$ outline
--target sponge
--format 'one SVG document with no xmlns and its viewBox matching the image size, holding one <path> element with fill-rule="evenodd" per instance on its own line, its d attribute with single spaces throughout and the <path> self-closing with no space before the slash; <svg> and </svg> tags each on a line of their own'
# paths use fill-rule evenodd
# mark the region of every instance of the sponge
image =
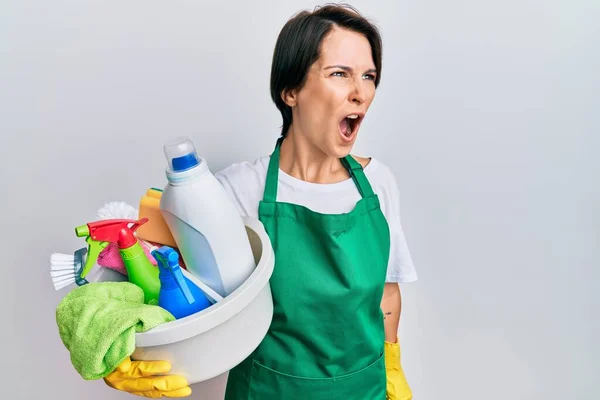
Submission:
<svg viewBox="0 0 600 400">
<path fill-rule="evenodd" d="M 177 247 L 175 240 L 170 231 L 160 211 L 160 199 L 162 195 L 162 190 L 154 188 L 152 188 L 147 190 L 147 191 L 140 201 L 139 212 L 139 219 L 146 217 L 148 218 L 148 222 L 140 226 L 137 230 L 137 236 L 147 241 L 156 243 L 172 247 Z"/>
</svg>

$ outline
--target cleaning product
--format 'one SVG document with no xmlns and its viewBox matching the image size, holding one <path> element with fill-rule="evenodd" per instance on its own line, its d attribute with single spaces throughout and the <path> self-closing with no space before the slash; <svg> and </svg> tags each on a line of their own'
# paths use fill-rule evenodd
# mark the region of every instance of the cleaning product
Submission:
<svg viewBox="0 0 600 400">
<path fill-rule="evenodd" d="M 127 275 L 127 270 L 120 254 L 120 250 L 117 243 L 109 243 L 100 253 L 97 262 L 99 266 L 115 270 L 123 275 Z M 152 264 L 156 267 L 157 263 L 151 253 L 154 246 L 142 240 L 138 238 L 145 255 Z"/>
<path fill-rule="evenodd" d="M 168 182 L 161 196 L 160 209 L 165 220 L 189 271 L 222 296 L 227 296 L 242 284 L 250 275 L 256 266 L 243 220 L 235 205 L 226 193 L 224 188 L 209 170 L 206 160 L 199 157 L 192 142 L 186 138 L 178 138 L 164 144 L 164 152 L 168 162 L 166 173 Z"/>
<path fill-rule="evenodd" d="M 183 276 L 182 271 L 179 265 L 179 256 L 177 252 L 168 246 L 164 246 L 153 251 L 152 254 L 158 262 L 159 270 L 159 276 L 161 284 L 158 305 L 168 311 L 178 319 L 182 318 L 200 311 L 210 306 L 211 303 L 202 291 L 188 279 Z"/>
<path fill-rule="evenodd" d="M 146 223 L 148 218 L 137 220 L 116 219 L 96 221 L 74 228 L 78 237 L 85 237 L 88 244 L 88 255 L 80 278 L 85 278 L 98 258 L 100 251 L 110 243 L 117 243 L 130 282 L 135 284 L 143 290 L 146 304 L 157 304 L 160 288 L 159 273 L 158 268 L 154 267 L 146 256 L 142 247 L 134 234 L 138 227 Z"/>
<path fill-rule="evenodd" d="M 102 206 L 97 212 L 97 220 L 124 219 L 138 219 L 139 211 L 124 201 L 112 201 Z M 97 260 L 97 264 L 102 267 L 108 268 L 116 271 L 126 276 L 127 274 L 117 243 L 110 243 L 101 251 Z M 151 254 L 153 246 L 143 240 L 139 240 L 145 254 L 153 265 L 157 265 Z M 139 231 L 152 222 L 150 219 L 145 225 L 139 227 L 137 231 L 137 237 L 140 239 Z"/>
<path fill-rule="evenodd" d="M 138 229 L 137 234 L 138 238 L 144 239 L 148 241 L 172 247 L 177 247 L 176 243 L 160 211 L 160 201 L 162 193 L 162 189 L 151 188 L 146 191 L 145 195 L 141 198 L 139 208 L 139 218 L 149 218 L 149 222 Z"/>
</svg>

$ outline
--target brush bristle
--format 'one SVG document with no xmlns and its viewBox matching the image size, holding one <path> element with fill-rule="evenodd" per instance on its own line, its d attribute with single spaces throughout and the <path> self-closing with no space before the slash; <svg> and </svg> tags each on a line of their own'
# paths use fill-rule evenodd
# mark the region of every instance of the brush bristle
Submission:
<svg viewBox="0 0 600 400">
<path fill-rule="evenodd" d="M 59 280 L 53 280 L 53 284 L 56 291 L 60 290 L 74 283 L 75 282 L 75 278 L 73 277 L 69 279 Z"/>
<path fill-rule="evenodd" d="M 57 291 L 75 282 L 75 258 L 73 254 L 69 254 L 53 253 L 50 258 L 51 265 L 50 272 L 54 287 Z"/>
<path fill-rule="evenodd" d="M 73 277 L 75 273 L 73 269 L 72 268 L 69 270 L 66 269 L 62 270 L 51 270 L 51 276 L 52 278 L 57 277 L 70 276 L 72 275 Z"/>
<path fill-rule="evenodd" d="M 74 277 L 60 277 L 53 279 L 53 281 L 56 284 L 58 284 L 66 282 L 73 282 L 75 281 Z"/>
<path fill-rule="evenodd" d="M 74 260 L 69 261 L 65 261 L 59 260 L 61 261 L 51 260 L 52 265 L 61 266 L 72 266 L 76 263 L 75 262 Z"/>
<path fill-rule="evenodd" d="M 74 274 L 75 263 L 75 259 L 73 255 L 62 254 L 58 253 L 53 253 L 50 258 L 51 266 L 51 271 L 69 271 Z"/>
<path fill-rule="evenodd" d="M 97 217 L 99 220 L 116 219 L 129 219 L 136 220 L 138 219 L 139 211 L 132 206 L 122 201 L 116 202 L 110 202 L 106 204 L 101 208 L 97 211 Z"/>
<path fill-rule="evenodd" d="M 59 290 L 75 282 L 75 278 L 74 274 L 73 274 L 69 276 L 57 277 L 53 277 L 52 280 L 54 286 L 56 290 Z"/>
<path fill-rule="evenodd" d="M 75 258 L 73 254 L 69 254 L 53 253 L 51 256 L 51 262 L 54 263 L 69 263 L 67 262 L 74 263 Z"/>
</svg>

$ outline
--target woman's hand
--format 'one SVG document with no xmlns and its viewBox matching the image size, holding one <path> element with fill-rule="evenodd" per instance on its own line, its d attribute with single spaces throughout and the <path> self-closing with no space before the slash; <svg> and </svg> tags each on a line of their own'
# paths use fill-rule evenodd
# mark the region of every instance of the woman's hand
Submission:
<svg viewBox="0 0 600 400">
<path fill-rule="evenodd" d="M 387 400 L 412 400 L 412 392 L 407 381 L 401 365 L 401 350 L 398 342 L 394 343 L 385 341 L 384 345 L 385 361 L 387 380 L 386 393 L 387 391 Z"/>
<path fill-rule="evenodd" d="M 165 397 L 178 398 L 189 396 L 192 392 L 189 386 L 187 379 L 178 375 L 166 375 L 171 369 L 171 364 L 166 361 L 133 361 L 128 357 L 125 361 L 118 366 L 113 372 L 104 378 L 105 383 L 112 388 L 142 397 L 157 398 Z"/>
</svg>

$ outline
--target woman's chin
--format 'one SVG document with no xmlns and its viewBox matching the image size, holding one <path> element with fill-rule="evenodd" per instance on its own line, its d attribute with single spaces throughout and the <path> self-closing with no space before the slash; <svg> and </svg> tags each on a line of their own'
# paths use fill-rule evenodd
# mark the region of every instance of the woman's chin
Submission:
<svg viewBox="0 0 600 400">
<path fill-rule="evenodd" d="M 337 137 L 331 149 L 330 156 L 338 158 L 343 158 L 350 154 L 354 144 L 354 140 L 350 141 L 340 141 Z"/>
</svg>

